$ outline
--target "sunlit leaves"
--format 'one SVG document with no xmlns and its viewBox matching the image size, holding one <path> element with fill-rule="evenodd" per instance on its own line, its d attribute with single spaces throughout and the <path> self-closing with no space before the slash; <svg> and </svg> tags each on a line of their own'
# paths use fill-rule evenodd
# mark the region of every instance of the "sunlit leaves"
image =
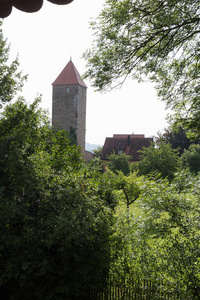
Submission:
<svg viewBox="0 0 200 300">
<path fill-rule="evenodd" d="M 11 101 L 17 92 L 21 90 L 24 80 L 28 77 L 26 76 L 22 76 L 22 73 L 18 70 L 19 66 L 18 56 L 14 61 L 10 62 L 9 61 L 9 52 L 10 48 L 7 44 L 7 40 L 4 40 L 2 30 L 1 31 L 2 22 L 0 22 L 0 109 L 2 106 L 2 104 Z"/>
<path fill-rule="evenodd" d="M 199 177 L 194 177 L 186 172 L 182 172 L 177 174 L 172 183 L 162 179 L 156 180 L 146 180 L 143 178 L 140 188 L 140 196 L 138 200 L 132 204 L 128 219 L 126 212 L 121 209 L 117 216 L 117 220 L 112 248 L 114 260 L 111 271 L 121 276 L 125 273 L 126 278 L 137 280 L 137 276 L 148 279 L 151 278 L 153 286 L 158 290 L 161 288 L 161 294 L 165 291 L 173 296 L 178 289 L 182 294 L 185 299 L 198 299 L 199 296 L 198 291 L 200 283 L 199 266 L 200 268 L 200 228 L 199 221 L 200 217 L 199 202 Z M 158 287 L 161 280 L 163 287 Z M 119 242 L 123 242 L 124 248 Z"/>
<path fill-rule="evenodd" d="M 129 74 L 139 80 L 146 77 L 157 83 L 158 96 L 167 103 L 165 104 L 172 109 L 174 113 L 174 124 L 181 124 L 189 132 L 195 136 L 199 136 L 199 125 L 200 121 L 199 112 L 199 99 L 198 95 L 199 77 L 199 36 L 200 32 L 199 1 L 185 0 L 162 1 L 158 0 L 154 1 L 149 0 L 143 1 L 137 0 L 107 0 L 98 18 L 91 25 L 95 35 L 94 43 L 90 50 L 86 51 L 84 56 L 87 61 L 88 69 L 85 74 L 91 81 L 94 87 L 101 91 L 109 89 L 122 84 Z"/>
<path fill-rule="evenodd" d="M 156 148 L 154 143 L 151 144 L 151 146 L 140 151 L 141 155 L 140 157 L 140 161 L 131 165 L 132 170 L 137 170 L 139 175 L 147 175 L 152 176 L 159 175 L 163 178 L 167 178 L 170 182 L 173 179 L 174 175 L 178 168 L 178 150 L 176 149 L 172 149 L 171 145 L 170 144 L 166 144 L 166 146 L 162 141 Z"/>
<path fill-rule="evenodd" d="M 198 144 L 196 145 L 191 145 L 189 149 L 184 151 L 183 156 L 182 154 L 181 161 L 183 166 L 188 168 L 190 172 L 195 174 L 196 176 L 200 170 L 200 145 Z"/>
</svg>

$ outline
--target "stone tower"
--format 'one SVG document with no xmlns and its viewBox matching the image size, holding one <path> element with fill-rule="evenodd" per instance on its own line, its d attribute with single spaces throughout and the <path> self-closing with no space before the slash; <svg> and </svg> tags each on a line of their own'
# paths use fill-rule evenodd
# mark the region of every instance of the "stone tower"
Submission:
<svg viewBox="0 0 200 300">
<path fill-rule="evenodd" d="M 63 129 L 69 132 L 71 128 L 75 130 L 78 145 L 81 146 L 81 152 L 85 155 L 85 138 L 86 116 L 86 97 L 87 87 L 81 78 L 76 68 L 71 60 L 70 60 L 63 70 L 60 74 L 52 84 L 53 88 L 52 113 L 52 126 Z"/>
</svg>

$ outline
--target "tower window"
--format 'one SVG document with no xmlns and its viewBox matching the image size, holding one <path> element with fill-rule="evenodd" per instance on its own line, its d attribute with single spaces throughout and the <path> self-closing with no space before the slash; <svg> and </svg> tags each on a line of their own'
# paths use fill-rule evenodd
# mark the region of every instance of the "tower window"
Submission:
<svg viewBox="0 0 200 300">
<path fill-rule="evenodd" d="M 67 87 L 67 95 L 69 92 L 69 87 Z"/>
</svg>

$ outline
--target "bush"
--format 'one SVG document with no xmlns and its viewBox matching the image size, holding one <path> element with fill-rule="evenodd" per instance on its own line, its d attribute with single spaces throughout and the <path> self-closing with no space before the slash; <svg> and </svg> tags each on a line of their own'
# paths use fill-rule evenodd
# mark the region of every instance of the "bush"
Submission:
<svg viewBox="0 0 200 300">
<path fill-rule="evenodd" d="M 174 175 L 178 168 L 178 152 L 176 149 L 172 149 L 171 145 L 170 144 L 166 144 L 166 146 L 162 141 L 157 148 L 153 142 L 151 146 L 140 151 L 141 155 L 140 157 L 141 159 L 140 161 L 131 165 L 131 171 L 137 171 L 139 175 L 146 175 L 154 173 L 161 175 L 162 178 L 167 178 L 170 182 L 174 177 Z"/>
<path fill-rule="evenodd" d="M 130 156 L 129 156 L 125 154 L 118 155 L 114 153 L 108 157 L 109 161 L 108 168 L 113 172 L 116 174 L 118 174 L 117 170 L 118 171 L 121 171 L 124 175 L 128 175 L 130 172 L 130 163 L 129 165 Z"/>
<path fill-rule="evenodd" d="M 199 172 L 200 172 L 200 145 L 198 144 L 196 145 L 191 145 L 189 148 L 189 150 L 185 150 L 181 158 L 182 166 L 188 168 L 190 172 L 196 174 Z"/>
</svg>

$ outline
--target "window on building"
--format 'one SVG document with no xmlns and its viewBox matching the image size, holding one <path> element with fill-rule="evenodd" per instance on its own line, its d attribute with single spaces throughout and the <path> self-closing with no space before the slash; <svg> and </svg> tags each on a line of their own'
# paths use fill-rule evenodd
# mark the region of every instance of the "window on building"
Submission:
<svg viewBox="0 0 200 300">
<path fill-rule="evenodd" d="M 119 149 L 118 151 L 118 155 L 121 155 L 125 152 L 123 150 Z"/>
</svg>

